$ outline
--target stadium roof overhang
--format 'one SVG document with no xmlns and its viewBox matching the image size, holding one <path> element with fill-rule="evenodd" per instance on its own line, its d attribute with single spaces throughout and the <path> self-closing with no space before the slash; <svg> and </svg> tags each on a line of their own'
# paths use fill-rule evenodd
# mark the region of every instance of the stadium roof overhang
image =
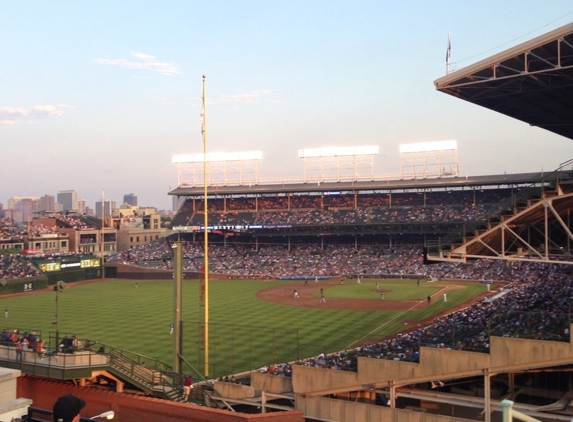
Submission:
<svg viewBox="0 0 573 422">
<path fill-rule="evenodd" d="M 437 90 L 492 110 L 563 136 L 573 140 L 573 23 L 564 26 L 438 79 L 434 83 Z"/>
<path fill-rule="evenodd" d="M 252 195 L 287 194 L 300 194 L 321 192 L 325 193 L 332 192 L 413 190 L 418 189 L 456 189 L 491 186 L 519 186 L 540 183 L 548 178 L 541 171 L 531 173 L 523 173 L 480 176 L 457 177 L 399 180 L 351 181 L 312 183 L 271 184 L 228 186 L 208 186 L 208 195 Z M 204 193 L 204 186 L 194 187 L 181 186 L 167 193 L 170 195 L 179 196 L 202 197 Z"/>
<path fill-rule="evenodd" d="M 434 81 L 436 89 L 440 91 L 571 139 L 573 134 L 573 24 L 569 24 Z M 476 258 L 489 258 L 509 260 L 524 260 L 573 264 L 571 223 L 570 216 L 573 209 L 573 197 L 570 184 L 560 185 L 557 190 L 558 197 L 553 197 L 553 192 L 544 195 L 541 201 L 524 210 L 514 209 L 514 216 L 503 216 L 499 223 L 493 222 L 485 232 L 473 233 L 464 239 L 462 245 L 452 245 L 448 252 L 441 251 L 438 256 L 427 255 L 428 260 L 446 260 L 457 261 Z M 531 240 L 537 235 L 537 244 L 532 244 Z M 571 165 L 571 161 L 561 165 Z"/>
</svg>

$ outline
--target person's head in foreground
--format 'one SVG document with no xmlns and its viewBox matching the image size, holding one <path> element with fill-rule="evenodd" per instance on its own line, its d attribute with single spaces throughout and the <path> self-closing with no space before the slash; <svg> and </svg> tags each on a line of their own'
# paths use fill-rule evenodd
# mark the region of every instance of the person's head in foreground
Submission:
<svg viewBox="0 0 573 422">
<path fill-rule="evenodd" d="M 79 414 L 81 410 L 86 404 L 86 402 L 72 394 L 68 394 L 58 398 L 53 407 L 53 422 L 77 422 L 81 419 Z"/>
</svg>

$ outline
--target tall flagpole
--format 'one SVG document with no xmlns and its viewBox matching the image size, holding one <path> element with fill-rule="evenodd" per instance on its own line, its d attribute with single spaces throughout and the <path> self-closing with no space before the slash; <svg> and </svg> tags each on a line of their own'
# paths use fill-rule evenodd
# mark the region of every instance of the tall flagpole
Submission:
<svg viewBox="0 0 573 422">
<path fill-rule="evenodd" d="M 450 68 L 450 64 L 451 46 L 450 33 L 448 32 L 447 44 L 446 63 L 446 74 L 449 74 Z"/>
<path fill-rule="evenodd" d="M 209 276 L 208 221 L 208 191 L 207 186 L 208 182 L 207 178 L 208 174 L 207 143 L 206 126 L 206 75 L 203 75 L 202 113 L 202 131 L 204 151 L 203 160 L 204 158 L 204 244 L 204 281 L 205 285 L 204 298 L 205 302 L 204 313 L 204 368 L 205 376 L 208 376 L 209 372 Z"/>
</svg>

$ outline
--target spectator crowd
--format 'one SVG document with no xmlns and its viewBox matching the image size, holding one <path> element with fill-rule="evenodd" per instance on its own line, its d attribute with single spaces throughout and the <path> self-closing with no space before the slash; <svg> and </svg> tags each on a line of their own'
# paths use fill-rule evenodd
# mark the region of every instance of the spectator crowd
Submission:
<svg viewBox="0 0 573 422">
<path fill-rule="evenodd" d="M 510 206 L 509 199 L 513 193 L 512 189 L 492 189 L 488 190 L 443 191 L 425 192 L 421 191 L 381 194 L 294 195 L 269 198 L 258 198 L 244 197 L 211 199 L 208 203 L 209 213 L 208 217 L 209 225 L 223 226 L 228 225 L 296 226 L 323 225 L 371 225 L 389 223 L 395 224 L 417 222 L 477 222 L 484 221 Z M 182 205 L 172 225 L 204 225 L 204 202 L 199 199 L 189 199 Z"/>
<path fill-rule="evenodd" d="M 572 269 L 568 265 L 539 263 L 514 262 L 504 274 L 507 280 L 515 280 L 506 285 L 496 294 L 461 310 L 436 318 L 433 322 L 376 343 L 337 353 L 325 354 L 299 362 L 303 365 L 342 370 L 356 370 L 358 357 L 365 357 L 418 362 L 421 346 L 480 352 L 489 352 L 489 336 L 495 336 L 558 341 L 570 341 L 570 316 L 573 297 Z"/>
</svg>

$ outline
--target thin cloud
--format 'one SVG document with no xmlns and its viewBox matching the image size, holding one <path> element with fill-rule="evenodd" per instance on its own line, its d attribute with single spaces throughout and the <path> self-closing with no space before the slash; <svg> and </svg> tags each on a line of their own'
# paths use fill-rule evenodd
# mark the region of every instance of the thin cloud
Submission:
<svg viewBox="0 0 573 422">
<path fill-rule="evenodd" d="M 49 105 L 37 105 L 29 109 L 17 107 L 0 107 L 0 125 L 13 125 L 19 123 L 32 123 L 37 120 L 52 117 L 62 117 L 67 112 L 64 110 L 74 107 L 64 104 L 59 106 Z"/>
<path fill-rule="evenodd" d="M 253 104 L 256 99 L 263 97 L 269 97 L 273 94 L 273 90 L 257 90 L 249 92 L 234 94 L 229 94 L 221 95 L 220 100 L 223 103 L 242 103 Z"/>
<path fill-rule="evenodd" d="M 141 60 L 152 61 L 156 61 L 156 59 L 154 56 L 145 54 L 143 53 L 132 51 L 131 50 L 130 54 L 135 57 Z"/>
<path fill-rule="evenodd" d="M 154 56 L 134 51 L 130 51 L 131 59 L 109 59 L 99 58 L 91 60 L 95 63 L 101 65 L 116 66 L 131 69 L 144 70 L 148 70 L 159 73 L 166 76 L 174 76 L 178 74 L 182 74 L 181 70 L 178 67 L 171 63 L 157 61 L 159 60 Z"/>
</svg>

